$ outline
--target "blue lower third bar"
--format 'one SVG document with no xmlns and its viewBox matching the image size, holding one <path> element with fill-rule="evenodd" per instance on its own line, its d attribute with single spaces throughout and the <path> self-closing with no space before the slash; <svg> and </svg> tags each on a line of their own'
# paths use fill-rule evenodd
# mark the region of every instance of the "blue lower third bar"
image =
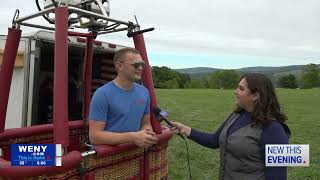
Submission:
<svg viewBox="0 0 320 180">
<path fill-rule="evenodd" d="M 55 166 L 55 145 L 53 144 L 11 144 L 11 165 L 14 166 Z"/>
</svg>

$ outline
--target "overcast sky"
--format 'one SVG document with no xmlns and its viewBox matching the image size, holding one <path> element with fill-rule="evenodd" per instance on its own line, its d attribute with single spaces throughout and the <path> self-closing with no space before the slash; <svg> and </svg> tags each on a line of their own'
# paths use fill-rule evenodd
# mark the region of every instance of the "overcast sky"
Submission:
<svg viewBox="0 0 320 180">
<path fill-rule="evenodd" d="M 133 21 L 133 17 L 135 13 L 142 28 L 154 27 L 155 31 L 145 34 L 150 63 L 154 65 L 176 68 L 196 67 L 235 68 L 254 66 L 278 66 L 313 63 L 320 63 L 320 0 L 200 0 L 196 1 L 178 0 L 140 0 L 134 1 L 130 0 L 111 0 L 111 16 L 117 19 Z M 20 8 L 21 17 L 37 11 L 34 0 L 2 0 L 6 2 L 0 8 L 0 33 L 5 34 L 13 16 L 15 8 Z M 126 33 L 122 32 L 111 35 L 102 35 L 98 39 L 124 45 L 133 46 L 132 40 L 126 37 Z M 24 32 L 35 30 L 23 27 Z M 39 19 L 38 22 L 45 23 Z"/>
</svg>

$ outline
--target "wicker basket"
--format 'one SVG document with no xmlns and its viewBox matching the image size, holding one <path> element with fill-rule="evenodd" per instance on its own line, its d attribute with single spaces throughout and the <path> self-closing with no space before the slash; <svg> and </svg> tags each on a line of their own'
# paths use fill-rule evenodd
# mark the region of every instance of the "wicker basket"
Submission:
<svg viewBox="0 0 320 180">
<path fill-rule="evenodd" d="M 5 159 L 9 160 L 10 154 L 10 145 L 13 144 L 20 144 L 41 143 L 53 143 L 53 134 L 51 133 L 45 133 L 45 134 L 30 136 L 29 137 L 17 138 L 10 139 L 9 141 L 0 141 L 0 148 L 2 148 L 4 152 L 5 156 L 8 156 Z M 70 130 L 70 136 L 69 134 L 70 142 L 73 141 L 71 144 L 70 150 L 78 150 L 82 151 L 87 149 L 87 147 L 85 147 L 83 142 L 87 142 L 88 140 L 87 134 L 87 130 L 83 129 L 73 129 L 75 130 Z M 37 179 L 38 180 L 46 180 L 50 179 L 54 180 L 69 179 L 76 180 L 80 179 L 79 176 L 79 170 L 77 169 L 73 169 L 71 170 L 63 173 L 57 174 L 50 176 L 44 175 L 36 177 L 28 178 L 25 179 L 33 180 Z M 2 180 L 7 179 L 7 178 L 0 177 L 0 180 Z"/>
<path fill-rule="evenodd" d="M 103 157 L 98 158 L 95 154 L 84 157 L 84 159 L 78 169 L 73 169 L 63 173 L 52 175 L 45 175 L 29 178 L 26 179 L 33 180 L 37 179 L 44 180 L 53 180 L 70 179 L 75 180 L 80 178 L 80 169 L 84 170 L 81 176 L 87 177 L 90 176 L 97 180 L 110 180 L 114 179 L 118 180 L 137 179 L 150 179 L 152 180 L 167 179 L 168 175 L 168 143 L 165 141 L 150 148 L 146 151 L 142 148 L 134 148 L 128 151 L 117 153 Z M 7 161 L 11 143 L 21 143 L 25 144 L 32 143 L 52 143 L 53 139 L 53 133 L 47 133 L 46 134 L 36 135 L 28 137 L 10 139 L 9 141 L 3 142 L 0 141 L 0 148 L 2 148 L 7 156 Z M 72 129 L 69 136 L 71 145 L 68 148 L 72 150 L 78 150 L 82 152 L 88 150 L 83 143 L 88 142 L 87 130 L 81 129 Z M 144 171 L 146 167 L 148 168 L 148 178 L 144 178 Z M 0 177 L 0 180 L 7 178 Z M 145 166 L 146 161 L 149 165 Z"/>
<path fill-rule="evenodd" d="M 133 150 L 122 153 L 104 157 L 100 158 L 98 158 L 94 155 L 92 156 L 86 157 L 87 165 L 88 170 L 94 174 L 96 180 L 113 179 L 132 179 L 136 178 L 140 179 L 142 177 L 141 170 L 143 167 L 144 155 L 144 151 L 142 148 L 138 148 Z"/>
</svg>

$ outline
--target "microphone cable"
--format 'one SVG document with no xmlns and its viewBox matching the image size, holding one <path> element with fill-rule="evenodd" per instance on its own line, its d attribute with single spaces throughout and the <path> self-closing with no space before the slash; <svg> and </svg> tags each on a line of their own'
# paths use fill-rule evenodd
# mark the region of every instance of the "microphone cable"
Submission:
<svg viewBox="0 0 320 180">
<path fill-rule="evenodd" d="M 192 180 L 191 170 L 190 161 L 189 151 L 188 144 L 186 138 L 183 138 L 184 141 L 186 145 L 187 155 L 188 168 L 189 172 L 189 180 Z"/>
<path fill-rule="evenodd" d="M 188 166 L 189 176 L 189 180 L 192 180 L 191 169 L 190 161 L 189 150 L 188 144 L 186 139 L 182 134 L 178 133 L 177 135 L 179 135 L 184 141 L 186 146 L 187 154 L 187 160 Z M 169 128 L 174 127 L 171 123 L 170 125 L 168 125 Z"/>
<path fill-rule="evenodd" d="M 169 128 L 175 127 L 170 121 L 166 119 L 167 112 L 166 114 L 166 112 L 161 110 L 159 107 L 155 107 L 153 110 L 153 111 L 158 118 L 155 119 L 162 121 L 160 120 L 164 120 L 167 125 L 168 129 Z M 180 133 L 176 134 L 179 135 L 184 141 L 186 145 L 187 155 L 187 159 L 189 174 L 189 180 L 192 180 L 191 169 L 190 162 L 189 149 L 187 141 L 185 137 Z"/>
</svg>

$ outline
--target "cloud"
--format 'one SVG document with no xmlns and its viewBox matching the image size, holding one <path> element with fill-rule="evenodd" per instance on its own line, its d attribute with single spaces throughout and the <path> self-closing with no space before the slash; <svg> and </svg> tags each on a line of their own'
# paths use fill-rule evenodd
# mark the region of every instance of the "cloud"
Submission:
<svg viewBox="0 0 320 180">
<path fill-rule="evenodd" d="M 117 0 L 111 0 L 111 16 L 117 19 L 134 21 L 133 15 L 136 14 L 139 22 L 142 28 L 155 27 L 156 30 L 145 34 L 145 38 L 148 50 L 153 53 L 208 54 L 214 55 L 219 53 L 235 55 L 260 56 L 274 58 L 291 59 L 293 63 L 297 61 L 303 64 L 311 59 L 319 62 L 320 56 L 320 22 L 318 19 L 320 16 L 320 1 L 316 0 L 307 0 L 303 1 L 299 0 L 248 0 L 244 1 L 234 0 L 205 0 L 193 1 L 177 0 L 173 1 L 169 0 L 154 1 L 146 0 L 133 1 Z M 0 7 L 0 33 L 5 33 L 7 25 L 10 25 L 15 7 L 19 7 L 22 15 L 33 13 L 37 11 L 36 7 L 33 0 L 24 0 L 22 5 L 20 0 L 11 0 L 6 2 L 6 6 Z M 112 34 L 102 35 L 99 39 L 106 41 L 124 45 L 133 46 L 132 40 L 128 39 L 125 32 Z M 40 22 L 38 19 L 33 22 Z M 21 7 L 16 5 L 20 3 Z M 257 60 L 257 64 L 261 63 Z"/>
</svg>

